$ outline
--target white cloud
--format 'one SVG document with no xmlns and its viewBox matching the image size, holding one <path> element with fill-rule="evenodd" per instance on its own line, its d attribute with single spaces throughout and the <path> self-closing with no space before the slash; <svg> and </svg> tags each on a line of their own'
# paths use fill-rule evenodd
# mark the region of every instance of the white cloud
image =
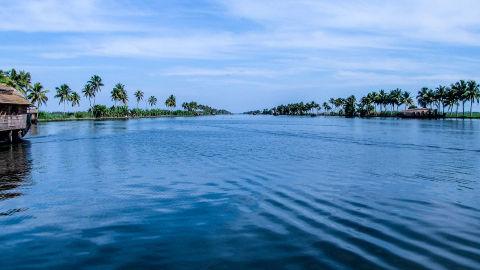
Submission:
<svg viewBox="0 0 480 270">
<path fill-rule="evenodd" d="M 0 12 L 0 31 L 42 32 L 96 32 L 119 31 L 131 31 L 140 29 L 141 28 L 127 19 L 138 13 L 123 8 L 114 1 L 96 0 L 21 0 L 19 1 L 2 1 Z"/>
</svg>

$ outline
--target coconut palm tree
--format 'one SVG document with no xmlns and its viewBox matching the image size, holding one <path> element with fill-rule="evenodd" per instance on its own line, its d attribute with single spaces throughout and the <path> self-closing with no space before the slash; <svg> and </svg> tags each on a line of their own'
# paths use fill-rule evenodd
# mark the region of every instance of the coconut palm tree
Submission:
<svg viewBox="0 0 480 270">
<path fill-rule="evenodd" d="M 151 96 L 148 98 L 148 102 L 151 107 L 155 106 L 157 103 L 157 98 L 155 96 Z"/>
<path fill-rule="evenodd" d="M 111 92 L 111 97 L 114 102 L 115 106 L 117 106 L 117 102 L 120 102 L 126 105 L 128 101 L 128 97 L 125 89 L 125 85 L 121 84 L 122 83 L 117 83 L 114 87 Z"/>
<path fill-rule="evenodd" d="M 445 101 L 447 97 L 447 87 L 445 86 L 439 85 L 435 90 L 435 96 L 434 100 L 435 100 L 437 107 L 438 110 L 440 110 L 440 106 L 443 114 L 445 111 Z"/>
<path fill-rule="evenodd" d="M 42 84 L 38 83 L 38 82 L 33 85 L 33 87 L 29 90 L 28 97 L 28 98 L 32 104 L 36 105 L 39 110 L 42 104 L 45 105 L 48 100 L 48 98 L 46 95 L 49 91 L 45 89 L 44 91 Z"/>
<path fill-rule="evenodd" d="M 80 99 L 81 99 L 80 95 L 76 92 L 72 92 L 70 95 L 69 100 L 71 103 L 72 107 L 79 106 L 80 106 Z"/>
<path fill-rule="evenodd" d="M 388 103 L 388 96 L 386 92 L 383 89 L 379 91 L 377 97 L 377 102 L 384 108 L 380 110 L 382 111 L 386 111 L 386 107 Z"/>
<path fill-rule="evenodd" d="M 456 100 L 457 108 L 457 112 L 456 114 L 458 118 L 458 105 L 460 101 L 462 102 L 463 118 L 465 115 L 465 104 L 467 100 L 465 96 L 466 96 L 467 87 L 468 87 L 466 82 L 463 80 L 459 80 L 461 81 L 455 83 L 450 87 L 455 90 L 457 101 Z"/>
<path fill-rule="evenodd" d="M 134 94 L 135 97 L 137 102 L 137 110 L 139 106 L 139 102 L 143 100 L 144 96 L 144 95 L 143 91 L 139 90 L 137 90 Z"/>
<path fill-rule="evenodd" d="M 84 87 L 82 91 L 83 94 L 87 99 L 88 97 L 90 109 L 92 108 L 92 98 L 96 97 L 95 96 L 95 91 L 93 86 L 92 83 L 88 82 L 87 83 Z"/>
<path fill-rule="evenodd" d="M 21 92 L 24 96 L 27 96 L 29 89 L 32 88 L 31 83 L 31 76 L 29 72 L 23 71 L 18 71 L 14 69 L 10 69 L 12 70 L 5 72 L 6 75 L 9 79 L 9 85 L 15 88 Z"/>
<path fill-rule="evenodd" d="M 432 90 L 427 87 L 424 87 L 418 92 L 417 97 L 417 101 L 420 106 L 425 108 L 432 104 L 434 100 L 434 94 L 433 90 Z"/>
<path fill-rule="evenodd" d="M 58 98 L 59 100 L 59 104 L 63 103 L 63 111 L 65 117 L 66 109 L 66 103 L 70 101 L 70 96 L 72 91 L 71 91 L 70 87 L 66 84 L 62 84 L 61 86 L 57 87 L 56 88 L 56 93 L 55 98 Z"/>
<path fill-rule="evenodd" d="M 402 104 L 406 105 L 405 106 L 405 110 L 409 107 L 413 105 L 414 102 L 412 97 L 411 96 L 410 92 L 406 91 L 405 90 L 402 94 L 401 99 Z"/>
<path fill-rule="evenodd" d="M 388 96 L 389 98 L 389 102 L 392 106 L 392 111 L 395 111 L 395 104 L 397 107 L 397 112 L 400 105 L 401 104 L 402 90 L 398 88 L 395 88 L 397 89 L 391 91 Z"/>
<path fill-rule="evenodd" d="M 172 108 L 176 107 L 176 99 L 174 95 L 171 95 L 166 99 L 165 104 L 167 107 Z"/>
<path fill-rule="evenodd" d="M 465 93 L 464 94 L 464 99 L 470 101 L 470 117 L 472 117 L 473 111 L 472 112 L 473 104 L 475 101 L 479 102 L 480 100 L 480 87 L 477 83 L 477 82 L 472 80 L 467 82 L 467 88 Z"/>
<path fill-rule="evenodd" d="M 325 112 L 325 114 L 329 113 L 332 108 L 331 107 L 328 102 L 324 102 L 322 106 Z"/>
<path fill-rule="evenodd" d="M 101 87 L 105 86 L 104 85 L 101 77 L 97 75 L 93 75 L 89 81 L 88 83 L 92 85 L 93 95 L 93 105 L 95 105 L 95 100 L 96 94 L 100 92 L 101 91 Z"/>
</svg>

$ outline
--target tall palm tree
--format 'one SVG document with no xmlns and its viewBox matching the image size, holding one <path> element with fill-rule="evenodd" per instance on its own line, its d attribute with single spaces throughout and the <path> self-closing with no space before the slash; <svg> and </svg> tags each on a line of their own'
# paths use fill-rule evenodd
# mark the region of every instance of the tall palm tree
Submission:
<svg viewBox="0 0 480 270">
<path fill-rule="evenodd" d="M 134 94 L 135 97 L 137 102 L 137 110 L 139 106 L 139 102 L 143 100 L 144 96 L 144 94 L 141 90 L 137 90 Z"/>
<path fill-rule="evenodd" d="M 70 95 L 69 100 L 71 103 L 72 107 L 79 106 L 80 104 L 80 99 L 81 99 L 80 95 L 76 92 L 72 92 Z"/>
<path fill-rule="evenodd" d="M 445 86 L 440 85 L 436 88 L 435 93 L 435 100 L 437 105 L 437 109 L 441 110 L 440 109 L 441 106 L 442 112 L 443 113 L 445 113 L 445 101 L 447 97 L 447 87 Z"/>
<path fill-rule="evenodd" d="M 431 104 L 433 103 L 435 94 L 434 94 L 433 90 L 432 90 L 427 87 L 424 87 L 418 92 L 417 97 L 417 101 L 420 106 L 425 108 L 429 106 L 430 106 L 431 109 Z"/>
<path fill-rule="evenodd" d="M 456 95 L 457 99 L 456 101 L 457 107 L 457 118 L 458 116 L 458 105 L 460 101 L 462 102 L 463 116 L 465 116 L 465 104 L 467 100 L 466 99 L 465 94 L 467 90 L 467 83 L 463 80 L 459 80 L 461 81 L 457 82 L 450 87 L 455 90 Z"/>
<path fill-rule="evenodd" d="M 391 91 L 389 95 L 389 101 L 392 106 L 392 111 L 395 111 L 395 104 L 397 107 L 397 112 L 400 105 L 401 104 L 402 90 L 398 88 L 395 88 L 397 89 Z"/>
<path fill-rule="evenodd" d="M 470 101 L 470 117 L 472 117 L 473 111 L 472 112 L 473 104 L 475 101 L 479 102 L 480 100 L 480 87 L 477 83 L 477 82 L 472 80 L 467 82 L 467 87 L 466 91 L 464 95 L 464 99 Z"/>
<path fill-rule="evenodd" d="M 56 88 L 56 93 L 55 98 L 58 98 L 59 100 L 59 104 L 63 103 L 63 111 L 65 117 L 66 109 L 66 103 L 70 101 L 70 96 L 72 91 L 71 91 L 70 87 L 66 84 L 62 84 L 61 86 L 57 87 Z"/>
<path fill-rule="evenodd" d="M 388 96 L 386 92 L 382 89 L 383 90 L 380 90 L 378 94 L 377 99 L 379 103 L 383 108 L 382 112 L 383 111 L 386 111 L 386 107 L 388 103 Z"/>
<path fill-rule="evenodd" d="M 121 84 L 122 83 L 117 83 L 114 87 L 111 92 L 111 97 L 116 107 L 118 101 L 126 105 L 128 101 L 128 97 L 125 89 L 125 85 Z"/>
<path fill-rule="evenodd" d="M 176 107 L 176 99 L 174 95 L 171 95 L 166 99 L 165 104 L 167 107 L 172 108 Z"/>
<path fill-rule="evenodd" d="M 405 106 L 405 110 L 409 107 L 413 105 L 413 98 L 411 96 L 410 92 L 406 91 L 404 91 L 401 96 L 401 101 Z"/>
<path fill-rule="evenodd" d="M 45 89 L 44 91 L 42 84 L 36 82 L 30 90 L 28 95 L 28 99 L 29 99 L 31 103 L 37 106 L 38 110 L 42 104 L 45 105 L 48 100 L 48 98 L 46 95 L 49 91 Z"/>
<path fill-rule="evenodd" d="M 155 106 L 157 103 L 157 98 L 155 96 L 151 96 L 148 98 L 148 102 L 151 107 Z"/>
<path fill-rule="evenodd" d="M 92 108 L 92 104 L 91 99 L 95 97 L 95 91 L 93 86 L 92 83 L 88 82 L 87 83 L 84 87 L 82 91 L 82 92 L 87 99 L 88 97 L 90 109 Z"/>
<path fill-rule="evenodd" d="M 104 85 L 100 76 L 94 74 L 88 82 L 92 86 L 93 100 L 93 105 L 95 105 L 95 100 L 96 94 L 100 92 L 101 91 L 101 87 L 105 86 Z"/>
</svg>

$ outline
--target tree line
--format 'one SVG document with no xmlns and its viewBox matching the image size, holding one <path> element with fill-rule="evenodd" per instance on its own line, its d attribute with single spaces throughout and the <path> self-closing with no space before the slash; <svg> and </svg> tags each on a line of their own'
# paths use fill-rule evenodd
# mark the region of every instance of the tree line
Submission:
<svg viewBox="0 0 480 270">
<path fill-rule="evenodd" d="M 285 105 L 281 105 L 268 109 L 245 112 L 249 114 L 284 115 L 303 115 L 316 114 L 354 116 L 397 116 L 401 108 L 405 110 L 419 107 L 423 108 L 427 108 L 438 114 L 453 113 L 455 110 L 455 117 L 459 117 L 459 108 L 462 107 L 462 117 L 466 116 L 465 109 L 469 104 L 470 118 L 473 114 L 473 103 L 480 103 L 480 86 L 476 81 L 472 80 L 468 81 L 461 80 L 448 86 L 440 85 L 434 89 L 426 87 L 421 88 L 417 93 L 416 98 L 416 105 L 413 96 L 410 92 L 402 90 L 398 88 L 390 91 L 381 90 L 377 91 L 373 91 L 362 97 L 357 102 L 357 98 L 353 95 L 346 98 L 331 98 L 321 104 L 314 101 L 308 102 L 293 103 Z"/>
<path fill-rule="evenodd" d="M 89 101 L 89 111 L 92 115 L 113 116 L 117 116 L 123 112 L 123 116 L 156 116 L 165 114 L 165 110 L 161 110 L 156 107 L 158 102 L 157 97 L 151 96 L 145 99 L 143 91 L 139 90 L 135 91 L 133 95 L 136 102 L 136 106 L 135 110 L 129 110 L 128 106 L 129 98 L 125 85 L 121 83 L 117 83 L 113 88 L 110 93 L 111 100 L 114 102 L 114 106 L 110 108 L 104 105 L 100 105 L 96 104 L 96 97 L 101 91 L 104 84 L 101 77 L 97 75 L 93 75 L 84 86 L 80 93 Z M 7 71 L 0 70 L 0 83 L 8 85 L 15 88 L 19 91 L 34 105 L 39 109 L 41 106 L 46 105 L 48 98 L 47 93 L 50 91 L 46 89 L 38 82 L 32 84 L 30 73 L 25 71 L 18 71 L 12 69 Z M 63 84 L 55 88 L 55 94 L 54 98 L 58 99 L 59 105 L 63 105 L 63 114 L 66 115 L 66 106 L 79 107 L 82 97 L 78 92 L 72 90 L 68 84 Z M 229 114 L 229 111 L 215 109 L 205 105 L 197 104 L 197 102 L 186 102 L 181 105 L 183 109 L 194 114 Z M 171 115 L 173 110 L 177 105 L 175 95 L 170 95 L 164 102 L 165 106 L 169 109 Z M 142 110 L 138 107 L 143 100 L 145 103 L 145 110 Z"/>
</svg>

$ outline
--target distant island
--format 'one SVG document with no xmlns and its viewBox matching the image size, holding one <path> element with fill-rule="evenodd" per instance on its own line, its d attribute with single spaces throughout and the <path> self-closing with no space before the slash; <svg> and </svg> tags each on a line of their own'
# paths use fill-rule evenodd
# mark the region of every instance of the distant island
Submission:
<svg viewBox="0 0 480 270">
<path fill-rule="evenodd" d="M 42 84 L 38 82 L 32 84 L 31 79 L 31 73 L 24 71 L 19 71 L 12 69 L 7 71 L 0 70 L 0 84 L 6 85 L 16 89 L 38 109 L 38 121 L 45 121 L 75 120 L 88 119 L 119 118 L 155 117 L 168 116 L 191 116 L 214 115 L 222 115 L 231 114 L 228 110 L 213 108 L 207 105 L 203 105 L 195 101 L 185 102 L 181 104 L 182 110 L 176 110 L 177 102 L 175 95 L 169 95 L 164 102 L 166 108 L 162 109 L 157 106 L 158 100 L 156 96 L 145 97 L 143 90 L 137 90 L 132 94 L 136 105 L 133 109 L 128 106 L 129 98 L 125 85 L 121 83 L 117 83 L 113 88 L 110 93 L 111 98 L 115 105 L 111 106 L 96 104 L 96 98 L 104 86 L 101 76 L 93 75 L 86 83 L 80 93 L 72 90 L 68 84 L 63 84 L 55 88 L 55 97 L 63 107 L 63 112 L 49 112 L 39 110 L 46 105 L 48 100 L 47 94 L 49 90 L 44 88 Z M 66 112 L 67 105 L 73 108 L 79 107 L 82 99 L 81 95 L 89 102 L 89 109 L 86 111 Z M 143 106 L 140 108 L 141 102 Z"/>
<path fill-rule="evenodd" d="M 441 85 L 434 89 L 424 87 L 417 92 L 416 99 L 416 105 L 411 93 L 397 88 L 388 92 L 384 90 L 370 92 L 359 100 L 353 95 L 346 98 L 331 98 L 321 104 L 314 101 L 306 102 L 293 103 L 285 105 L 280 105 L 273 108 L 245 112 L 245 114 L 258 115 L 290 115 L 294 116 L 319 115 L 331 116 L 360 117 L 396 117 L 409 116 L 409 111 L 421 111 L 422 115 L 434 117 L 463 118 L 480 118 L 480 113 L 473 111 L 473 103 L 480 103 L 480 86 L 476 81 L 472 80 L 468 81 L 461 80 L 448 86 Z M 464 109 L 469 108 L 468 115 Z M 461 106 L 461 114 L 459 111 Z"/>
</svg>

